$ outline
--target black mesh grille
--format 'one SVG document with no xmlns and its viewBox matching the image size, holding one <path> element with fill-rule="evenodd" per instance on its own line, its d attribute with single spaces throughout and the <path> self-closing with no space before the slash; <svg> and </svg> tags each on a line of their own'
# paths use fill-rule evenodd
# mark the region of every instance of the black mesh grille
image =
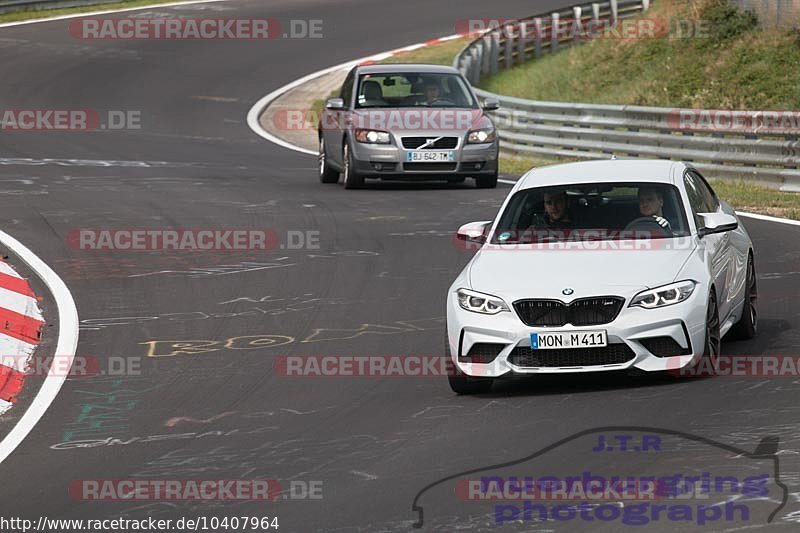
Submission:
<svg viewBox="0 0 800 533">
<path fill-rule="evenodd" d="M 545 300 L 541 299 L 519 300 L 513 304 L 516 311 L 521 320 L 528 326 L 553 327 L 558 327 L 570 324 L 577 326 L 590 326 L 610 323 L 617 317 L 624 303 L 624 298 L 609 296 L 578 299 L 568 304 L 557 300 Z"/>
<path fill-rule="evenodd" d="M 504 344 L 492 343 L 475 343 L 470 349 L 467 355 L 459 358 L 462 362 L 468 362 L 486 364 L 493 362 L 505 346 Z"/>
<path fill-rule="evenodd" d="M 458 137 L 442 137 L 424 149 L 454 149 L 458 144 Z M 403 137 L 402 140 L 403 147 L 407 149 L 416 149 L 426 143 L 432 137 Z"/>
<path fill-rule="evenodd" d="M 452 171 L 456 169 L 457 163 L 448 163 L 426 162 L 408 162 L 404 163 L 404 170 L 426 171 Z"/>
<path fill-rule="evenodd" d="M 621 364 L 631 361 L 635 357 L 635 353 L 625 344 L 610 344 L 605 347 L 558 349 L 544 350 L 534 350 L 529 347 L 515 347 L 508 359 L 509 363 L 521 367 L 570 367 Z"/>
<path fill-rule="evenodd" d="M 666 336 L 655 337 L 644 339 L 637 339 L 649 352 L 658 357 L 667 357 L 683 355 L 688 355 L 692 352 L 687 348 L 682 348 L 672 337 Z"/>
</svg>

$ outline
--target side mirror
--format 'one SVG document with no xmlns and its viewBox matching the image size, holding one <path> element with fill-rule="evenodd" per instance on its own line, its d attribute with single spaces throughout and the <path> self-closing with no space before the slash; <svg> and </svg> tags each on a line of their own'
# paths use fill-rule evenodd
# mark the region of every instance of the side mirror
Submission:
<svg viewBox="0 0 800 533">
<path fill-rule="evenodd" d="M 491 97 L 484 99 L 483 110 L 488 111 L 492 111 L 500 109 L 500 104 L 498 99 Z"/>
<path fill-rule="evenodd" d="M 344 100 L 340 98 L 329 98 L 325 104 L 325 108 L 329 110 L 345 110 L 345 105 Z"/>
<path fill-rule="evenodd" d="M 698 229 L 698 236 L 703 237 L 706 235 L 718 233 L 723 233 L 728 231 L 732 231 L 738 228 L 739 224 L 737 219 L 735 216 L 725 213 L 718 212 L 714 213 L 702 213 L 698 214 L 703 223 L 703 227 Z"/>
<path fill-rule="evenodd" d="M 487 232 L 491 225 L 491 221 L 481 221 L 479 222 L 474 222 L 466 224 L 460 227 L 457 232 L 457 239 L 470 242 L 484 243 L 487 238 Z"/>
</svg>

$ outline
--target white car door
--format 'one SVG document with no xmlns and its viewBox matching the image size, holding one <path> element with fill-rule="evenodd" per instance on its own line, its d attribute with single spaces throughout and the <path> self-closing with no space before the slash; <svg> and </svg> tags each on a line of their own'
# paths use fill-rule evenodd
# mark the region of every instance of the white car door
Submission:
<svg viewBox="0 0 800 533">
<path fill-rule="evenodd" d="M 716 290 L 718 312 L 721 321 L 725 319 L 731 311 L 733 303 L 732 298 L 735 294 L 735 287 L 732 279 L 735 272 L 734 248 L 731 244 L 731 237 L 730 232 L 724 232 L 705 235 L 700 240 L 700 247 L 709 266 Z M 684 182 L 691 207 L 698 230 L 702 230 L 702 218 L 697 215 L 703 213 L 721 212 L 721 206 L 715 194 L 703 177 L 691 169 L 684 174 Z"/>
</svg>

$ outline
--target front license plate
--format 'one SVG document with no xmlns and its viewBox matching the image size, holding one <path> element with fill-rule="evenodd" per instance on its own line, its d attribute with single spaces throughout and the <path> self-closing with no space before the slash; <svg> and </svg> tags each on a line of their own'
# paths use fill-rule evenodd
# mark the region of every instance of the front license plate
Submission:
<svg viewBox="0 0 800 533">
<path fill-rule="evenodd" d="M 605 330 L 596 330 L 592 331 L 555 332 L 549 333 L 531 333 L 531 349 L 556 349 L 579 348 L 603 347 L 607 346 L 607 334 Z"/>
<path fill-rule="evenodd" d="M 452 162 L 455 160 L 453 151 L 426 151 L 417 151 L 407 152 L 407 162 Z"/>
</svg>

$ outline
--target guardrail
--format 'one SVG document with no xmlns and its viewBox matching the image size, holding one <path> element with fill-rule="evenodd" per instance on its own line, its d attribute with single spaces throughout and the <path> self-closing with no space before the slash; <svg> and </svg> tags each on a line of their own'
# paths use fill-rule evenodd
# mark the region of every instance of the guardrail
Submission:
<svg viewBox="0 0 800 533">
<path fill-rule="evenodd" d="M 508 68 L 532 58 L 537 58 L 548 52 L 554 52 L 563 46 L 573 45 L 611 27 L 616 26 L 619 20 L 633 16 L 649 9 L 650 0 L 608 0 L 601 3 L 597 2 L 578 6 L 550 13 L 507 22 L 489 29 L 480 37 L 467 46 L 456 58 L 454 66 L 460 69 L 471 83 L 476 86 L 480 83 L 481 75 L 492 75 L 502 68 Z"/>
<path fill-rule="evenodd" d="M 800 192 L 800 113 L 759 111 L 722 111 L 566 103 L 528 100 L 495 94 L 476 88 L 478 96 L 498 98 L 502 108 L 494 113 L 498 127 L 502 151 L 516 155 L 592 159 L 627 157 L 670 159 L 687 161 L 714 178 L 744 179 L 783 190 Z M 463 49 L 453 63 L 473 85 L 479 85 L 481 77 L 588 39 L 587 27 L 606 31 L 621 19 L 641 13 L 649 8 L 649 0 L 611 0 L 606 2 L 577 6 L 564 11 L 522 19 L 489 29 Z"/>
<path fill-rule="evenodd" d="M 113 3 L 118 3 L 125 0 L 0 0 L 0 14 L 17 11 L 30 11 L 67 8 L 81 6 L 99 5 Z"/>
</svg>

